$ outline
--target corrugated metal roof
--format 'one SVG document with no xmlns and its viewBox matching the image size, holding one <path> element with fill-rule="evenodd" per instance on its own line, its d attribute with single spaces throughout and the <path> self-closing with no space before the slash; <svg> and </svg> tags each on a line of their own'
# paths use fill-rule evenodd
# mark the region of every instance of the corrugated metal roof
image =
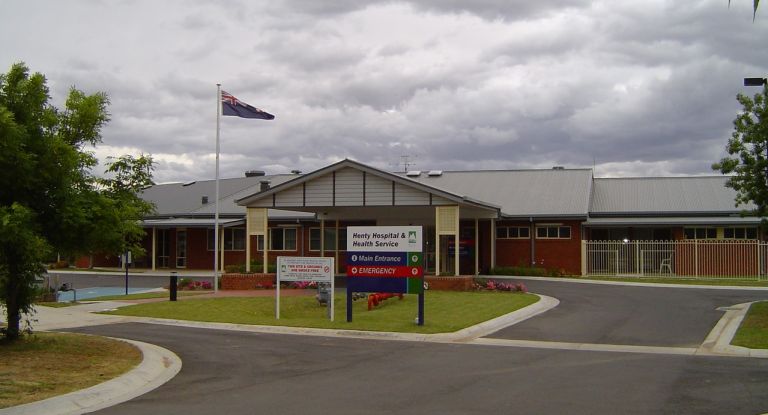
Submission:
<svg viewBox="0 0 768 415">
<path fill-rule="evenodd" d="M 185 228 L 204 227 L 213 227 L 215 223 L 213 218 L 171 218 L 167 219 L 151 219 L 142 221 L 142 226 L 147 227 L 168 228 L 181 227 Z M 219 225 L 223 227 L 228 227 L 241 225 L 245 224 L 245 218 L 241 218 L 237 219 L 219 219 Z"/>
<path fill-rule="evenodd" d="M 734 226 L 739 225 L 755 225 L 761 222 L 760 218 L 756 217 L 742 217 L 724 216 L 718 217 L 705 216 L 701 217 L 613 217 L 589 218 L 584 224 L 591 226 L 648 226 L 661 225 L 665 226 L 680 225 L 697 225 L 701 226 L 722 225 L 730 225 Z"/>
<path fill-rule="evenodd" d="M 751 206 L 735 207 L 736 191 L 725 186 L 726 176 L 698 176 L 696 177 L 654 177 L 632 178 L 598 178 L 594 180 L 593 198 L 590 210 L 592 214 L 669 214 L 718 213 L 727 214 L 755 208 Z"/>
<path fill-rule="evenodd" d="M 215 180 L 204 180 L 185 185 L 181 183 L 159 184 L 144 190 L 140 196 L 146 200 L 153 202 L 156 207 L 156 216 L 179 215 L 190 214 L 213 215 L 215 210 Z M 258 192 L 261 181 L 268 180 L 273 187 L 298 176 L 291 174 L 249 177 L 220 179 L 220 204 L 219 209 L 221 215 L 234 214 L 245 215 L 245 208 L 234 203 L 235 197 L 244 193 L 253 193 Z M 202 196 L 207 196 L 209 201 L 206 205 L 202 203 Z"/>
<path fill-rule="evenodd" d="M 590 169 L 570 169 L 556 170 L 499 170 L 477 171 L 445 171 L 439 176 L 430 176 L 423 174 L 418 177 L 408 177 L 408 179 L 474 199 L 500 206 L 502 215 L 519 217 L 534 216 L 587 216 L 591 189 L 592 173 Z"/>
</svg>

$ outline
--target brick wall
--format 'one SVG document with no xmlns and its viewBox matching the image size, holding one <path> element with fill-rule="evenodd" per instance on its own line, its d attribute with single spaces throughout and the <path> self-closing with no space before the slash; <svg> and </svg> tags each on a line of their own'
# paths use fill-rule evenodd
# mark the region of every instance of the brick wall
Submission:
<svg viewBox="0 0 768 415">
<path fill-rule="evenodd" d="M 443 277 L 425 276 L 425 282 L 428 283 L 429 290 L 452 291 L 468 291 L 472 290 L 472 286 L 473 276 Z"/>
</svg>

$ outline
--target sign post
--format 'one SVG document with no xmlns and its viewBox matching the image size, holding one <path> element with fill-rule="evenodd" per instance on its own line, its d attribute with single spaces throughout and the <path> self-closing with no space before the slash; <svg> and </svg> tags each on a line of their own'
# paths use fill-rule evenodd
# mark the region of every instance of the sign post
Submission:
<svg viewBox="0 0 768 415">
<path fill-rule="evenodd" d="M 389 226 L 375 227 L 347 227 L 347 321 L 352 322 L 352 293 L 359 292 L 415 293 L 419 295 L 418 324 L 424 325 L 424 307 L 422 235 L 422 226 Z"/>
<path fill-rule="evenodd" d="M 318 257 L 284 257 L 282 256 L 277 258 L 276 310 L 276 319 L 280 319 L 280 285 L 281 281 L 308 281 L 324 283 L 330 283 L 331 290 L 329 301 L 330 312 L 329 313 L 330 321 L 334 321 L 334 309 L 333 305 L 334 299 L 334 258 Z"/>
</svg>

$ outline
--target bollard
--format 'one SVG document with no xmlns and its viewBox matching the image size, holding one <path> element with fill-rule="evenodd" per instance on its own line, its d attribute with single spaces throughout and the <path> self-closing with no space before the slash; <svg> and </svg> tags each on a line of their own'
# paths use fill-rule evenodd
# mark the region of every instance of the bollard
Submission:
<svg viewBox="0 0 768 415">
<path fill-rule="evenodd" d="M 169 287 L 170 293 L 170 301 L 177 301 L 177 299 L 178 277 L 177 272 L 171 272 L 170 279 L 170 283 Z"/>
</svg>

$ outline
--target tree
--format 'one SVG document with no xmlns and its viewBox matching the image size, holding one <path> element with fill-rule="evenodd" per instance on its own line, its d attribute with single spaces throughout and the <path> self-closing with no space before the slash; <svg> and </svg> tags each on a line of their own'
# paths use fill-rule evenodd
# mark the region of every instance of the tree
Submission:
<svg viewBox="0 0 768 415">
<path fill-rule="evenodd" d="M 754 214 L 762 218 L 768 217 L 768 84 L 761 93 L 755 94 L 754 98 L 738 93 L 737 99 L 742 104 L 743 108 L 734 121 L 734 130 L 726 148 L 730 156 L 723 158 L 720 162 L 713 164 L 712 168 L 730 176 L 726 185 L 737 190 L 736 205 L 752 203 L 756 206 Z"/>
<path fill-rule="evenodd" d="M 756 16 L 756 14 L 759 4 L 759 0 L 753 0 L 753 23 Z M 731 3 L 731 0 L 728 1 L 729 7 Z"/>
<path fill-rule="evenodd" d="M 38 73 L 30 74 L 24 63 L 17 63 L 5 74 L 0 75 L 0 187 L 0 300 L 6 309 L 8 323 L 5 338 L 13 341 L 20 336 L 20 316 L 31 311 L 34 292 L 34 279 L 40 272 L 41 265 L 51 252 L 73 255 L 90 252 L 99 247 L 117 252 L 128 244 L 136 244 L 136 237 L 141 231 L 137 219 L 148 207 L 128 195 L 137 183 L 151 183 L 152 160 L 143 156 L 138 163 L 144 171 L 134 177 L 131 164 L 137 161 L 128 157 L 124 163 L 128 171 L 106 183 L 91 172 L 98 160 L 85 148 L 101 142 L 101 129 L 110 119 L 107 111 L 108 97 L 103 93 L 88 95 L 72 87 L 62 110 L 51 105 L 45 77 Z"/>
</svg>

